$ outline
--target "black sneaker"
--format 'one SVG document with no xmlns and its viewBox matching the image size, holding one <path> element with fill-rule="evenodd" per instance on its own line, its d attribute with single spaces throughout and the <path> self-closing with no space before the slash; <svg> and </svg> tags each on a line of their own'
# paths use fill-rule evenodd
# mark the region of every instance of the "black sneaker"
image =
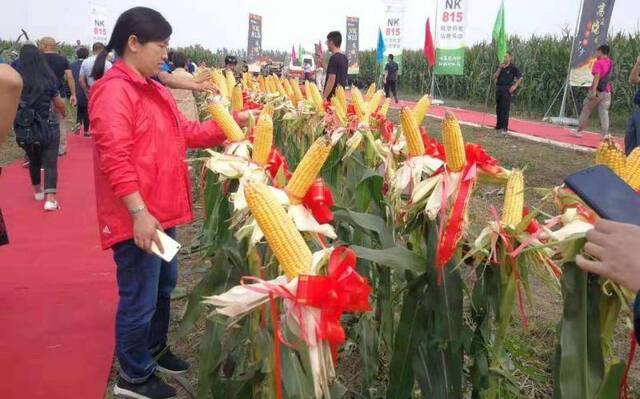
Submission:
<svg viewBox="0 0 640 399">
<path fill-rule="evenodd" d="M 161 353 L 160 357 L 156 360 L 157 366 L 157 371 L 170 374 L 182 374 L 187 372 L 190 367 L 189 363 L 177 357 L 171 352 L 170 348 L 167 347 L 161 351 L 153 355 L 156 357 L 158 353 Z"/>
<path fill-rule="evenodd" d="M 138 384 L 129 383 L 120 376 L 114 388 L 114 396 L 123 397 L 137 399 L 168 399 L 176 397 L 176 390 L 171 386 L 167 384 L 154 374 L 152 374 L 148 380 L 142 383 Z"/>
</svg>

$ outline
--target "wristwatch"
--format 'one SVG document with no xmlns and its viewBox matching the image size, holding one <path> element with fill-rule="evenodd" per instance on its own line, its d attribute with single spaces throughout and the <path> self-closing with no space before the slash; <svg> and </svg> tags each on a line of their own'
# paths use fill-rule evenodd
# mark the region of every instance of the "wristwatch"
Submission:
<svg viewBox="0 0 640 399">
<path fill-rule="evenodd" d="M 143 204 L 132 209 L 129 209 L 129 211 L 131 215 L 135 215 L 145 210 L 146 208 Z"/>
</svg>

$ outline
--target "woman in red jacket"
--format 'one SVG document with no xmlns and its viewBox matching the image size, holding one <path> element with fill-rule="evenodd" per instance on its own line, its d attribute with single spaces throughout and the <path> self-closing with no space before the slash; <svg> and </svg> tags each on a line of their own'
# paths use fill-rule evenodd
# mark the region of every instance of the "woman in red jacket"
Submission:
<svg viewBox="0 0 640 399">
<path fill-rule="evenodd" d="M 193 217 L 190 178 L 185 160 L 187 148 L 216 146 L 224 142 L 224 134 L 214 122 L 199 123 L 187 120 L 179 111 L 171 93 L 163 86 L 150 78 L 158 73 L 167 58 L 167 47 L 172 28 L 160 13 L 148 8 L 137 7 L 124 12 L 118 19 L 106 49 L 95 62 L 104 62 L 107 52 L 114 50 L 120 59 L 91 89 L 89 106 L 92 135 L 96 145 L 95 168 L 96 193 L 99 227 L 103 248 L 112 248 L 117 269 L 119 300 L 116 319 L 116 352 L 121 369 L 114 393 L 133 398 L 166 398 L 175 396 L 175 389 L 156 376 L 154 372 L 182 373 L 187 371 L 189 364 L 173 355 L 166 345 L 170 306 L 170 295 L 177 280 L 177 262 L 165 262 L 149 252 L 153 242 L 161 247 L 156 229 L 160 229 L 175 237 L 175 226 L 190 222 Z M 242 113 L 235 118 L 241 123 L 246 122 L 247 115 Z"/>
</svg>

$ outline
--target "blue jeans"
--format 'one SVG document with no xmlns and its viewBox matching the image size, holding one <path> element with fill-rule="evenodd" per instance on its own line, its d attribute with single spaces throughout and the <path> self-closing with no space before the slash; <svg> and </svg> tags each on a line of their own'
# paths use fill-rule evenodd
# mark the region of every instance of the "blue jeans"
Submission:
<svg viewBox="0 0 640 399">
<path fill-rule="evenodd" d="M 136 246 L 133 239 L 116 244 L 113 248 L 114 259 L 117 266 L 117 278 L 119 293 L 119 300 L 116 318 L 116 354 L 120 364 L 120 375 L 130 383 L 140 383 L 146 381 L 155 370 L 156 366 L 152 355 L 163 349 L 166 345 L 170 314 L 170 295 L 176 284 L 177 278 L 177 256 L 170 264 L 153 254 L 148 254 Z M 165 230 L 170 237 L 175 238 L 175 228 Z"/>
<path fill-rule="evenodd" d="M 630 118 L 627 125 L 625 135 L 625 151 L 627 155 L 636 147 L 640 146 L 640 105 L 635 104 Z"/>
</svg>

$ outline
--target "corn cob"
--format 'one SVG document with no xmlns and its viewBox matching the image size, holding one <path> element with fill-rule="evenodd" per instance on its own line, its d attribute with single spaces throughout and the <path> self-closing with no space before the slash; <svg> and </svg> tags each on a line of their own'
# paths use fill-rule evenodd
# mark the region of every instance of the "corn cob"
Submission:
<svg viewBox="0 0 640 399">
<path fill-rule="evenodd" d="M 218 70 L 214 70 L 212 74 L 212 78 L 221 96 L 228 98 L 230 93 L 228 90 L 227 83 L 224 77 L 220 71 Z"/>
<path fill-rule="evenodd" d="M 293 78 L 290 79 L 290 84 L 293 90 L 295 99 L 296 99 L 296 104 L 303 100 L 304 98 L 300 89 L 299 83 L 297 79 Z"/>
<path fill-rule="evenodd" d="M 273 80 L 272 76 L 268 76 L 265 81 L 266 85 L 267 92 L 270 93 L 276 93 L 277 91 L 277 89 Z"/>
<path fill-rule="evenodd" d="M 313 99 L 309 83 L 309 81 L 305 80 L 304 84 L 305 92 L 305 100 L 313 104 Z"/>
<path fill-rule="evenodd" d="M 312 144 L 295 170 L 285 189 L 285 191 L 289 194 L 291 202 L 296 205 L 300 203 L 315 180 L 327 159 L 332 147 L 331 139 L 327 134 L 320 137 Z"/>
<path fill-rule="evenodd" d="M 460 127 L 458 122 L 454 115 L 450 112 L 446 112 L 442 125 L 442 135 L 446 158 L 446 164 L 450 171 L 457 172 L 462 170 L 466 163 L 465 145 Z"/>
<path fill-rule="evenodd" d="M 416 104 L 413 109 L 414 118 L 416 119 L 416 122 L 420 127 L 422 124 L 425 116 L 431 104 L 432 98 L 428 95 L 424 95 Z"/>
<path fill-rule="evenodd" d="M 384 102 L 381 107 L 379 112 L 381 115 L 386 117 L 390 104 L 390 98 L 386 98 Z"/>
<path fill-rule="evenodd" d="M 315 83 L 310 83 L 310 89 L 312 98 L 317 112 L 322 114 L 323 112 L 324 114 L 324 101 L 322 96 L 320 93 L 318 88 Z"/>
<path fill-rule="evenodd" d="M 243 96 L 242 89 L 240 85 L 236 85 L 232 90 L 232 96 L 231 101 L 232 111 L 238 112 L 242 110 L 244 106 L 243 101 Z"/>
<path fill-rule="evenodd" d="M 233 92 L 233 88 L 236 86 L 236 82 L 235 77 L 232 71 L 226 69 L 225 73 L 227 89 L 227 92 L 230 96 Z"/>
<path fill-rule="evenodd" d="M 272 149 L 273 137 L 273 124 L 271 116 L 266 113 L 262 113 L 259 117 L 255 129 L 252 156 L 252 160 L 258 165 L 263 166 L 267 164 Z"/>
<path fill-rule="evenodd" d="M 521 170 L 514 169 L 510 174 L 507 181 L 504 197 L 504 203 L 501 221 L 504 225 L 514 227 L 520 223 L 523 217 L 524 197 L 524 183 L 523 174 Z"/>
<path fill-rule="evenodd" d="M 343 109 L 345 109 L 346 111 L 347 105 L 346 94 L 344 89 L 340 84 L 336 89 L 335 94 L 335 98 L 336 96 L 342 105 Z"/>
<path fill-rule="evenodd" d="M 244 140 L 245 136 L 242 130 L 233 118 L 227 109 L 219 102 L 209 105 L 208 109 L 212 117 L 224 133 L 228 141 L 235 142 Z"/>
<path fill-rule="evenodd" d="M 361 93 L 359 89 L 357 87 L 353 87 L 351 91 L 351 95 L 353 104 L 356 112 L 358 116 L 362 117 L 366 112 L 367 108 Z"/>
<path fill-rule="evenodd" d="M 376 85 L 375 83 L 371 83 L 371 84 L 368 88 L 366 94 L 365 92 L 364 100 L 368 102 L 371 100 L 374 94 L 375 92 L 376 94 Z"/>
<path fill-rule="evenodd" d="M 376 112 L 380 106 L 384 97 L 384 91 L 380 90 L 378 90 L 372 97 L 369 101 L 368 104 L 368 114 L 372 114 Z"/>
<path fill-rule="evenodd" d="M 260 89 L 261 92 L 267 92 L 266 83 L 263 75 L 259 75 L 258 78 L 258 85 Z"/>
<path fill-rule="evenodd" d="M 626 165 L 624 179 L 633 189 L 637 191 L 640 187 L 640 148 L 635 148 L 629 155 L 626 160 Z"/>
<path fill-rule="evenodd" d="M 331 104 L 335 113 L 339 120 L 342 126 L 345 126 L 346 122 L 346 110 L 344 110 L 340 101 L 337 97 L 338 96 L 333 96 L 331 99 Z"/>
<path fill-rule="evenodd" d="M 420 132 L 411 112 L 408 108 L 402 108 L 400 112 L 400 118 L 403 135 L 404 135 L 407 143 L 408 151 L 410 157 L 421 156 L 425 154 L 424 146 Z"/>
<path fill-rule="evenodd" d="M 625 176 L 625 164 L 626 162 L 625 155 L 612 137 L 608 136 L 601 142 L 596 151 L 596 164 L 608 166 L 617 175 L 621 177 Z"/>
<path fill-rule="evenodd" d="M 261 114 L 265 114 L 269 115 L 269 117 L 273 118 L 274 112 L 274 107 L 273 103 L 268 103 L 263 106 L 263 108 Z"/>
<path fill-rule="evenodd" d="M 275 75 L 273 75 L 273 80 L 275 83 L 276 88 L 278 93 L 286 98 L 288 95 L 283 85 L 281 80 Z"/>
<path fill-rule="evenodd" d="M 292 87 L 290 83 L 287 79 L 283 79 L 282 82 L 284 89 L 287 94 L 287 96 L 294 106 L 297 106 L 297 101 Z"/>
<path fill-rule="evenodd" d="M 278 261 L 282 270 L 289 280 L 301 274 L 309 274 L 311 270 L 312 254 L 301 234 L 297 229 L 292 219 L 269 190 L 268 186 L 260 182 L 249 182 L 244 185 L 244 193 L 248 206 L 258 225 L 262 231 L 271 250 Z"/>
</svg>

